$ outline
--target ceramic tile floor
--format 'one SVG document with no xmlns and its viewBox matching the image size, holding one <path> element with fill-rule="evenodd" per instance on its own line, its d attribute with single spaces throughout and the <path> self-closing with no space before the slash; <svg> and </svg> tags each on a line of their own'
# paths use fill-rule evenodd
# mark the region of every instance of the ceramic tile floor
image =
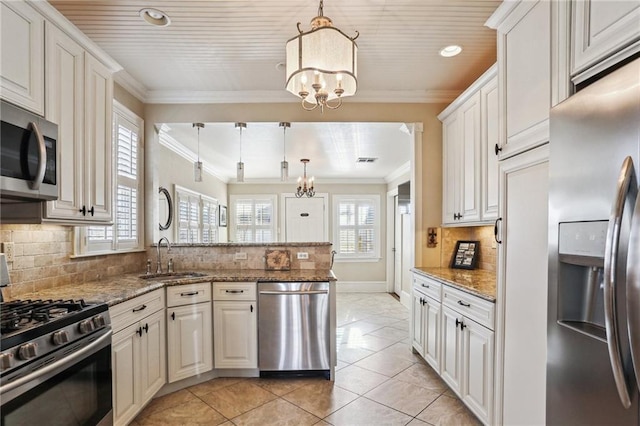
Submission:
<svg viewBox="0 0 640 426">
<path fill-rule="evenodd" d="M 219 378 L 154 399 L 139 415 L 131 425 L 137 426 L 150 425 L 345 425 L 476 425 L 481 424 L 430 367 L 418 356 L 411 352 L 409 340 L 409 311 L 388 294 L 337 293 L 337 316 L 338 362 L 335 383 L 319 378 L 279 379 L 249 379 Z"/>
</svg>

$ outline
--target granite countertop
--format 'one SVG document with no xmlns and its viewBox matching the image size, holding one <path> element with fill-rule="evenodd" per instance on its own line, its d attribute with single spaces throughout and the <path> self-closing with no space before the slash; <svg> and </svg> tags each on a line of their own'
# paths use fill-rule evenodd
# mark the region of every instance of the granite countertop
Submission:
<svg viewBox="0 0 640 426">
<path fill-rule="evenodd" d="M 496 298 L 496 276 L 495 272 L 484 270 L 471 270 L 431 267 L 416 267 L 411 270 L 461 290 L 480 297 L 491 302 L 495 302 Z"/>
<path fill-rule="evenodd" d="M 20 295 L 19 299 L 82 299 L 93 302 L 103 302 L 112 306 L 146 293 L 169 286 L 181 285 L 205 282 L 225 282 L 260 281 L 283 282 L 308 281 L 337 281 L 336 277 L 331 270 L 301 270 L 279 271 L 249 270 L 210 270 L 206 271 L 190 271 L 203 275 L 195 277 L 156 277 L 148 279 L 139 278 L 144 274 L 128 274 L 81 284 L 70 284 L 54 288 L 44 289 L 30 293 Z M 178 274 L 185 271 L 177 271 Z M 5 300 L 10 301 L 11 297 Z"/>
</svg>

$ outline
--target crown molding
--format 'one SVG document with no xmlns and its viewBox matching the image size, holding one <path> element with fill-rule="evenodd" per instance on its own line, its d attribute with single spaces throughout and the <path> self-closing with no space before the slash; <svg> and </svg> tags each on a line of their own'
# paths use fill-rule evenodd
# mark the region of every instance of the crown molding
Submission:
<svg viewBox="0 0 640 426">
<path fill-rule="evenodd" d="M 475 94 L 493 78 L 497 76 L 497 63 L 495 63 L 489 68 L 475 81 L 457 98 L 438 115 L 438 119 L 442 121 L 461 106 L 465 102 Z"/>
<path fill-rule="evenodd" d="M 148 89 L 141 83 L 128 73 L 126 70 L 123 69 L 115 74 L 114 75 L 114 81 L 121 86 L 128 92 L 133 96 L 143 103 L 147 101 L 148 95 Z"/>
<path fill-rule="evenodd" d="M 407 161 L 407 162 L 400 166 L 399 168 L 385 176 L 384 180 L 386 183 L 390 183 L 399 178 L 405 174 L 410 173 L 411 169 L 410 165 L 410 161 Z"/>
</svg>

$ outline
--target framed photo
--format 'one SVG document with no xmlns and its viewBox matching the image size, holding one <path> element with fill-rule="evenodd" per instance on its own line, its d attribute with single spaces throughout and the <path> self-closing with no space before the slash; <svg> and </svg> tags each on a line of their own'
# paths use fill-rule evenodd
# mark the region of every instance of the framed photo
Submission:
<svg viewBox="0 0 640 426">
<path fill-rule="evenodd" d="M 477 264 L 479 249 L 479 241 L 457 241 L 456 246 L 451 263 L 451 268 L 462 269 L 475 269 Z"/>
<path fill-rule="evenodd" d="M 219 209 L 219 226 L 222 227 L 227 227 L 227 207 L 220 204 Z"/>
</svg>

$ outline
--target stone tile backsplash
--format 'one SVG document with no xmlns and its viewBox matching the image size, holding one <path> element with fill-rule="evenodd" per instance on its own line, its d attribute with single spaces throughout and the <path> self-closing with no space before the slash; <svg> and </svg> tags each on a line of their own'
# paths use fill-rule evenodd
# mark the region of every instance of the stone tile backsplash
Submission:
<svg viewBox="0 0 640 426">
<path fill-rule="evenodd" d="M 496 263 L 497 250 L 493 247 L 494 239 L 493 226 L 481 226 L 477 227 L 460 227 L 442 228 L 442 244 L 441 267 L 449 267 L 456 246 L 456 242 L 460 240 L 480 241 L 480 249 L 477 267 L 476 268 L 496 272 Z"/>
<path fill-rule="evenodd" d="M 57 225 L 0 225 L 0 242 L 14 242 L 14 261 L 8 263 L 12 286 L 2 290 L 8 295 L 15 298 L 25 293 L 76 283 L 80 284 L 128 273 L 145 273 L 147 259 L 152 260 L 152 273 L 156 270 L 156 246 L 150 247 L 144 252 L 78 257 L 73 257 L 73 227 Z M 250 269 L 264 269 L 264 261 L 265 247 L 253 246 L 241 247 L 226 245 L 218 246 L 173 246 L 169 255 L 165 246 L 161 248 L 163 270 L 166 271 L 168 259 L 173 258 L 175 271 L 197 270 Z M 331 245 L 310 245 L 293 247 L 269 246 L 269 249 L 287 249 L 291 251 L 291 269 L 329 269 L 331 254 Z M 308 252 L 308 259 L 297 260 L 297 252 Z M 247 260 L 235 260 L 235 255 L 240 252 L 247 254 Z"/>
</svg>

